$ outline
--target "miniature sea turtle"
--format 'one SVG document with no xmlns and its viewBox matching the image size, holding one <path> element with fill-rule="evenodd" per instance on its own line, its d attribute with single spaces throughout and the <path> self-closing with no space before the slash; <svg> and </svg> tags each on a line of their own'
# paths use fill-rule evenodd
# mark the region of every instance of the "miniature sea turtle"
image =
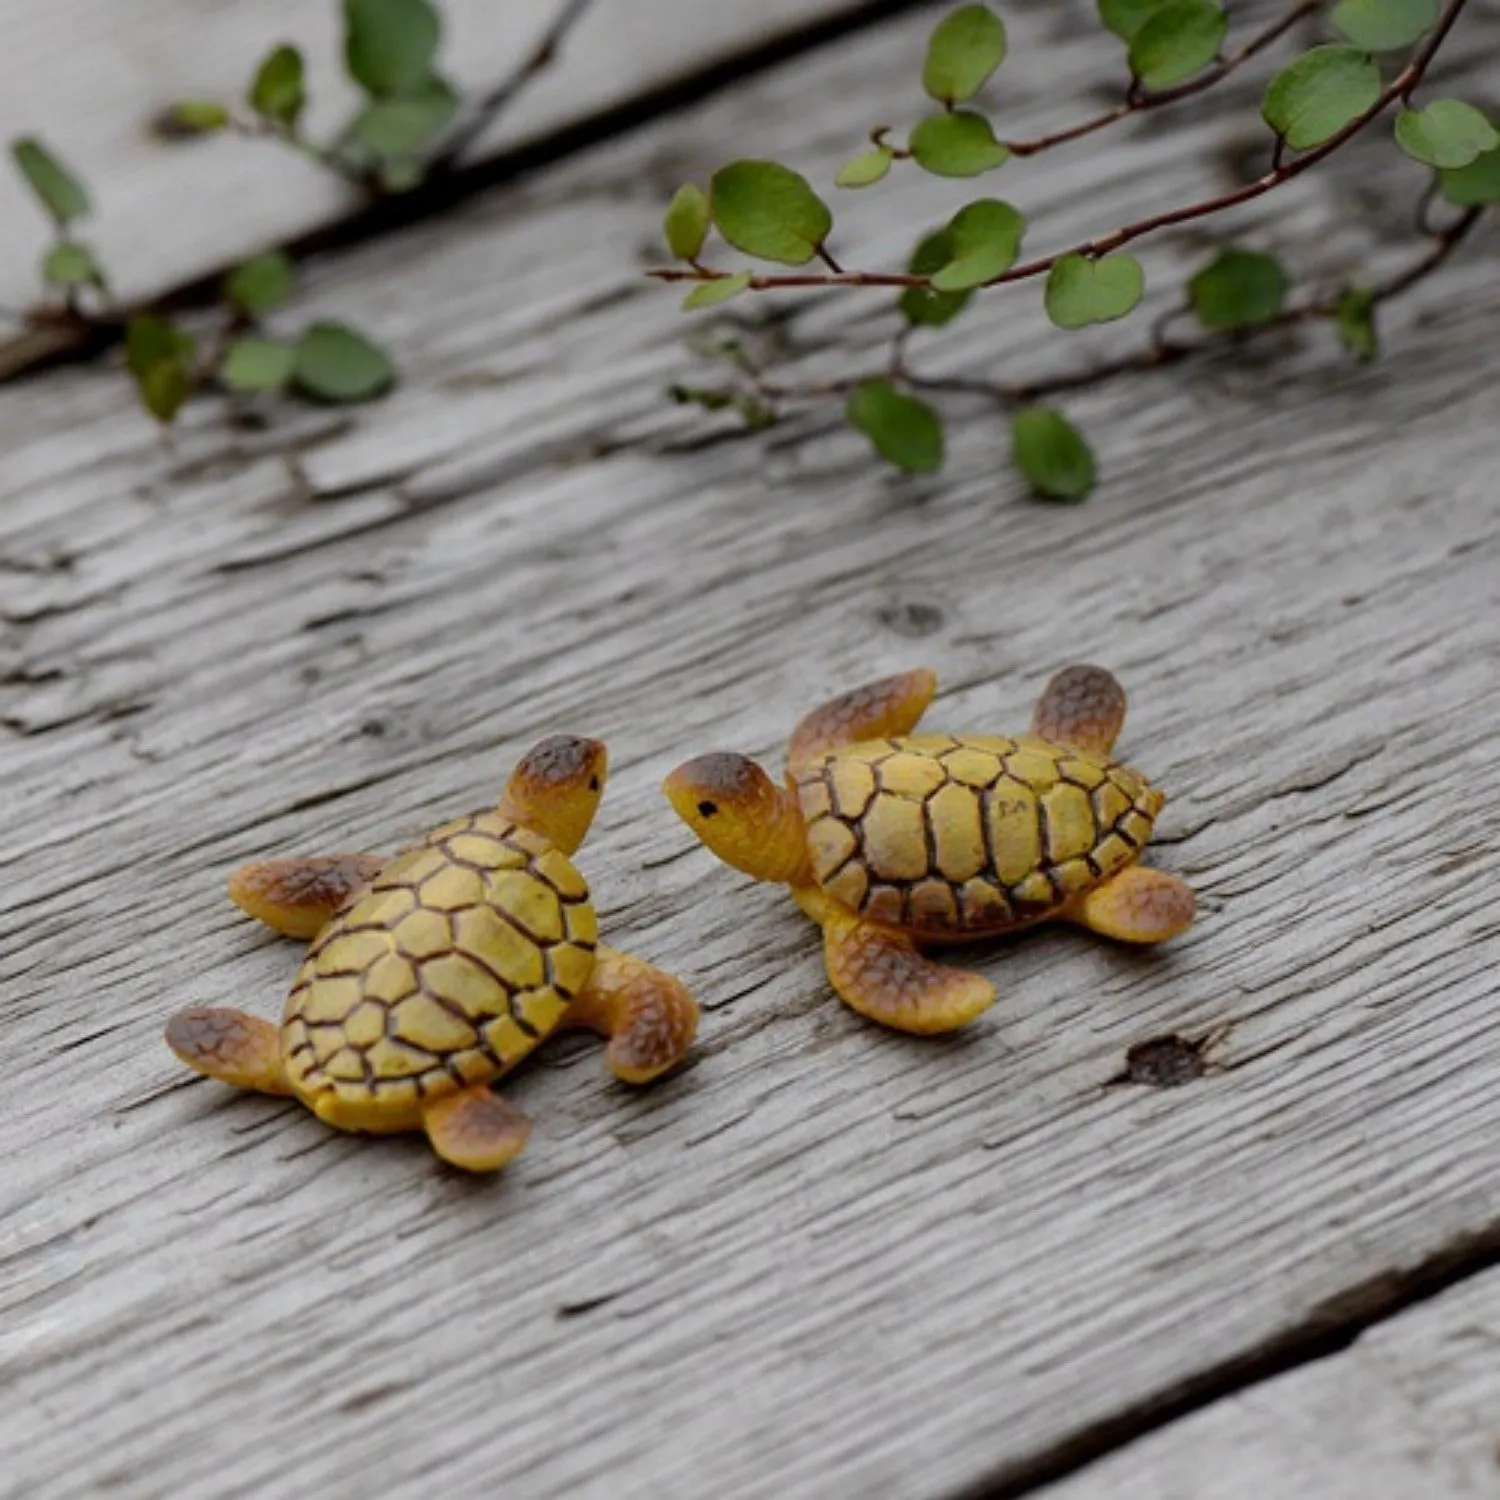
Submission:
<svg viewBox="0 0 1500 1500">
<path fill-rule="evenodd" d="M 596 920 L 587 885 L 569 858 L 582 842 L 598 806 L 606 772 L 606 747 L 593 740 L 557 736 L 538 745 L 519 762 L 497 807 L 449 822 L 392 858 L 362 853 L 249 864 L 230 877 L 229 895 L 241 908 L 287 936 L 314 939 L 287 1000 L 280 1028 L 234 1009 L 194 1008 L 175 1014 L 166 1027 L 166 1043 L 190 1068 L 240 1087 L 298 1098 L 325 1122 L 340 1129 L 384 1133 L 424 1129 L 440 1157 L 471 1172 L 497 1170 L 524 1148 L 531 1122 L 489 1088 L 559 1026 L 584 1026 L 609 1037 L 608 1059 L 616 1075 L 632 1084 L 650 1080 L 679 1062 L 695 1034 L 699 1009 L 681 982 L 635 958 L 596 943 Z"/>
<path fill-rule="evenodd" d="M 1184 882 L 1138 863 L 1165 799 L 1141 774 L 1111 760 L 1111 749 L 1125 718 L 1126 696 L 1111 673 L 1080 664 L 1057 673 L 1036 705 L 1031 733 L 1014 737 L 912 733 L 935 692 L 936 676 L 926 668 L 878 681 L 836 698 L 804 719 L 790 739 L 786 790 L 749 758 L 720 752 L 690 760 L 667 777 L 663 789 L 678 814 L 722 861 L 758 879 L 789 884 L 800 906 L 823 929 L 827 970 L 836 992 L 856 1011 L 899 1030 L 930 1034 L 958 1028 L 983 1012 L 996 997 L 988 979 L 922 958 L 918 945 L 969 941 L 1060 917 L 1127 943 L 1157 943 L 1184 931 L 1194 918 L 1194 896 Z"/>
</svg>

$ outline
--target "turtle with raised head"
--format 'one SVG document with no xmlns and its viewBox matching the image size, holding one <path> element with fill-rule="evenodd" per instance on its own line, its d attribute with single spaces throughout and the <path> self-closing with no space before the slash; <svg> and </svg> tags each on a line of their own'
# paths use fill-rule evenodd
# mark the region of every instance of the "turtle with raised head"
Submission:
<svg viewBox="0 0 1500 1500">
<path fill-rule="evenodd" d="M 995 1000 L 995 986 L 979 975 L 928 960 L 920 948 L 983 938 L 1053 919 L 1068 920 L 1125 943 L 1155 944 L 1185 931 L 1196 913 L 1193 892 L 1183 881 L 1139 863 L 1165 798 L 1142 775 L 1111 758 L 1126 712 L 1125 693 L 1110 672 L 1079 664 L 1062 670 L 1046 686 L 1025 736 L 913 733 L 937 686 L 933 671 L 921 669 L 865 685 L 822 706 L 802 721 L 790 740 L 785 788 L 741 754 L 713 753 L 690 760 L 667 777 L 663 789 L 678 814 L 719 859 L 756 879 L 789 884 L 800 906 L 823 930 L 827 970 L 835 990 L 854 1010 L 891 1027 L 920 1034 L 951 1031 L 974 1019 Z"/>
<path fill-rule="evenodd" d="M 608 1060 L 617 1077 L 636 1084 L 658 1077 L 681 1059 L 697 1031 L 698 1007 L 680 981 L 632 956 L 600 945 L 588 886 L 571 861 L 595 816 L 606 773 L 606 747 L 586 738 L 556 737 L 540 743 L 519 762 L 497 807 L 449 822 L 394 857 L 355 853 L 245 865 L 230 878 L 229 895 L 241 908 L 287 936 L 313 939 L 277 1025 L 233 1009 L 193 1008 L 171 1017 L 165 1039 L 179 1058 L 200 1073 L 267 1094 L 296 1096 L 324 1122 L 343 1130 L 384 1133 L 424 1130 L 440 1157 L 471 1172 L 497 1170 L 524 1148 L 530 1120 L 489 1087 L 561 1026 L 587 1027 L 609 1038 Z"/>
</svg>

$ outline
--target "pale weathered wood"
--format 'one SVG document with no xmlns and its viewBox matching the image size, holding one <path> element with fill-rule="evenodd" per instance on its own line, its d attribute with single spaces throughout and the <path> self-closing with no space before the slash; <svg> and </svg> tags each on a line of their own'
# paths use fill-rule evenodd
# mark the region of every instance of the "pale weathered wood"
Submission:
<svg viewBox="0 0 1500 1500">
<path fill-rule="evenodd" d="M 1081 1472 L 1075 1479 L 1038 1491 L 1038 1500 L 1089 1500 L 1138 1494 L 1158 1500 L 1256 1500 L 1269 1495 L 1316 1495 L 1319 1500 L 1462 1500 L 1495 1496 L 1500 1483 L 1500 1278 L 1492 1271 L 1364 1334 L 1350 1349 L 1224 1401 Z"/>
<path fill-rule="evenodd" d="M 36 1497 L 269 1494 L 935 1497 L 1058 1463 L 1095 1428 L 1338 1312 L 1344 1297 L 1493 1230 L 1499 1183 L 1493 992 L 1500 666 L 1491 355 L 1500 300 L 1490 237 L 1390 317 L 1386 363 L 1351 368 L 1320 338 L 1113 386 L 1066 403 L 1097 444 L 1107 479 L 1084 507 L 1032 505 L 1005 468 L 1006 435 L 988 410 L 954 408 L 949 470 L 931 482 L 891 479 L 827 407 L 756 438 L 665 404 L 660 388 L 693 371 L 672 297 L 636 278 L 669 186 L 746 150 L 785 155 L 825 180 L 870 123 L 915 100 L 920 18 L 812 57 L 438 222 L 318 266 L 289 316 L 356 315 L 400 355 L 406 384 L 378 408 L 275 416 L 258 431 L 198 404 L 165 454 L 112 374 L 72 369 L 9 388 L 0 401 L 1 1022 L 9 1064 L 0 1306 L 1 1494 Z M 602 735 L 615 749 L 614 786 L 584 857 L 611 937 L 684 974 L 709 1009 L 694 1066 L 640 1095 L 605 1083 L 596 1049 L 570 1043 L 510 1086 L 539 1124 L 529 1152 L 498 1183 L 458 1180 L 419 1143 L 340 1138 L 299 1110 L 187 1078 L 158 1040 L 171 1009 L 207 999 L 274 1012 L 296 953 L 253 930 L 221 898 L 224 873 L 251 854 L 389 843 L 493 794 L 532 738 L 565 727 Z M 829 998 L 813 932 L 781 895 L 719 868 L 673 821 L 654 787 L 679 758 L 717 744 L 773 756 L 797 715 L 833 689 L 926 660 L 943 674 L 933 725 L 1018 726 L 1048 669 L 1078 657 L 1112 664 L 1134 695 L 1123 750 L 1172 794 L 1157 858 L 1203 892 L 1202 923 L 1167 953 L 1138 956 L 1062 931 L 979 954 L 1002 998 L 973 1032 L 935 1044 L 878 1032 Z M 1014 173 L 1040 249 L 1215 181 L 1254 109 L 1232 121 L 1208 112 Z M 1254 243 L 1275 232 L 1301 275 L 1396 262 L 1417 173 L 1372 144 L 1238 221 Z M 1019 372 L 1129 343 L 1129 325 L 1057 344 L 1022 288 L 917 351 L 933 368 Z M 1077 6 L 1019 10 L 1009 80 L 1018 128 L 1071 113 L 1046 80 L 1102 78 L 1110 55 Z M 841 208 L 840 253 L 889 263 L 962 192 L 911 175 Z M 880 358 L 882 300 L 784 303 L 796 379 Z M 1112 1085 L 1133 1042 L 1222 1028 L 1216 1072 L 1172 1092 Z M 1198 240 L 1148 251 L 1158 304 Z M 1494 48 L 1495 20 L 1475 17 L 1464 45 Z"/>
<path fill-rule="evenodd" d="M 307 57 L 311 101 L 306 126 L 318 140 L 331 136 L 350 112 L 357 94 L 342 72 L 339 0 L 276 0 L 210 5 L 196 0 L 64 0 L 0 0 L 0 142 L 39 133 L 93 188 L 96 213 L 81 230 L 107 266 L 117 295 L 127 302 L 153 296 L 266 247 L 331 223 L 357 206 L 360 197 L 335 176 L 292 151 L 241 138 L 168 145 L 153 137 L 149 122 L 181 97 L 240 101 L 258 61 L 281 41 L 296 43 Z M 532 141 L 734 54 L 841 12 L 858 13 L 858 0 L 758 0 L 754 6 L 698 5 L 686 25 L 677 0 L 598 0 L 570 37 L 557 62 L 476 146 L 474 159 Z M 507 76 L 543 33 L 563 0 L 444 0 L 444 66 L 470 98 Z M 50 229 L 6 159 L 0 175 L 0 308 L 25 308 L 39 297 L 37 265 Z"/>
</svg>

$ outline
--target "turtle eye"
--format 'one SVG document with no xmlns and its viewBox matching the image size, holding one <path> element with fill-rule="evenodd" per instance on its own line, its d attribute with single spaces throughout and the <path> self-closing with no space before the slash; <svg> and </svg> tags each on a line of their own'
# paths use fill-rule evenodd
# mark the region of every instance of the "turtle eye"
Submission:
<svg viewBox="0 0 1500 1500">
<path fill-rule="evenodd" d="M 714 816 L 718 810 L 717 806 L 714 802 L 707 800 L 699 801 L 697 810 L 700 816 L 707 818 Z"/>
<path fill-rule="evenodd" d="M 600 786 L 599 779 L 597 775 L 591 777 L 588 784 L 588 789 L 592 792 L 598 793 Z"/>
</svg>

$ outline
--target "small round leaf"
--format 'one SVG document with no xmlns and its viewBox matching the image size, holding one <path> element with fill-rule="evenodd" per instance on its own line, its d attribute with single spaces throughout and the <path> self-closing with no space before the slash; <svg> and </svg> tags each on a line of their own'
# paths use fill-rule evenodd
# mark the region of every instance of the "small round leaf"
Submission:
<svg viewBox="0 0 1500 1500">
<path fill-rule="evenodd" d="M 349 403 L 369 400 L 387 390 L 394 381 L 395 371 L 389 359 L 381 349 L 347 326 L 332 322 L 311 325 L 296 344 L 293 379 L 298 388 L 311 397 L 333 403 Z"/>
<path fill-rule="evenodd" d="M 1375 358 L 1379 351 L 1379 340 L 1375 317 L 1377 303 L 1372 292 L 1351 286 L 1342 292 L 1336 304 L 1334 319 L 1336 331 L 1343 346 L 1359 360 L 1365 361 Z"/>
<path fill-rule="evenodd" d="M 1228 248 L 1188 282 L 1189 298 L 1194 311 L 1205 328 L 1218 331 L 1249 327 L 1271 322 L 1279 315 L 1284 305 L 1288 288 L 1287 278 L 1278 261 L 1272 255 Z"/>
<path fill-rule="evenodd" d="M 938 23 L 930 37 L 923 72 L 923 86 L 928 95 L 939 103 L 950 105 L 972 98 L 1004 59 L 1007 45 L 1005 29 L 1000 19 L 981 3 L 956 9 Z"/>
<path fill-rule="evenodd" d="M 53 246 L 43 257 L 42 274 L 48 284 L 64 288 L 74 288 L 87 285 L 97 287 L 104 286 L 103 274 L 91 251 L 85 246 L 72 242 L 63 242 Z"/>
<path fill-rule="evenodd" d="M 802 176 L 774 162 L 746 160 L 733 163 L 717 171 L 711 180 L 710 201 L 712 219 L 726 240 L 744 253 L 783 264 L 802 265 L 813 259 L 832 228 L 832 214 Z"/>
<path fill-rule="evenodd" d="M 299 51 L 290 45 L 283 45 L 276 48 L 264 59 L 252 81 L 247 97 L 250 107 L 262 116 L 288 129 L 294 126 L 306 102 L 303 59 Z"/>
<path fill-rule="evenodd" d="M 1262 116 L 1293 150 L 1305 150 L 1323 144 L 1372 107 L 1381 94 L 1381 70 L 1368 53 L 1350 46 L 1321 46 L 1308 51 L 1273 78 L 1262 102 Z"/>
<path fill-rule="evenodd" d="M 883 179 L 890 171 L 893 159 L 891 151 L 885 148 L 878 148 L 852 158 L 835 176 L 835 185 L 844 188 L 860 188 L 871 185 Z"/>
<path fill-rule="evenodd" d="M 1009 204 L 998 200 L 980 200 L 959 211 L 947 228 L 953 258 L 932 276 L 932 286 L 939 291 L 954 292 L 970 289 L 1000 276 L 1013 265 L 1018 255 L 1026 221 L 1021 213 Z"/>
<path fill-rule="evenodd" d="M 1433 25 L 1438 15 L 1439 0 L 1341 0 L 1331 15 L 1332 24 L 1357 46 L 1376 51 L 1398 50 L 1408 47 Z"/>
<path fill-rule="evenodd" d="M 1462 207 L 1476 207 L 1500 203 L 1500 150 L 1491 150 L 1464 167 L 1439 171 L 1438 176 L 1443 196 L 1454 205 Z"/>
<path fill-rule="evenodd" d="M 682 304 L 683 311 L 689 311 L 716 306 L 745 291 L 750 285 L 752 278 L 749 272 L 741 272 L 708 280 L 695 287 L 685 298 Z"/>
<path fill-rule="evenodd" d="M 927 287 L 912 287 L 904 290 L 898 300 L 898 309 L 910 325 L 936 328 L 946 325 L 962 310 L 972 296 L 972 291 L 943 292 Z M 953 257 L 952 238 L 945 228 L 922 238 L 908 263 L 908 270 L 915 275 L 930 276 L 948 264 Z"/>
<path fill-rule="evenodd" d="M 1457 100 L 1440 98 L 1421 110 L 1402 109 L 1398 114 L 1395 125 L 1396 140 L 1407 155 L 1424 164 L 1444 169 L 1455 169 L 1467 166 L 1484 154 L 1500 146 L 1500 137 L 1479 109 Z"/>
<path fill-rule="evenodd" d="M 138 383 L 144 382 L 151 369 L 162 363 L 190 364 L 196 347 L 191 337 L 163 318 L 143 314 L 131 318 L 127 325 L 125 345 L 127 367 Z"/>
<path fill-rule="evenodd" d="M 283 302 L 290 293 L 295 275 L 293 264 L 285 254 L 275 251 L 256 256 L 233 269 L 224 280 L 224 297 L 235 309 L 251 318 L 258 318 Z"/>
<path fill-rule="evenodd" d="M 1129 63 L 1133 76 L 1148 90 L 1168 87 L 1192 77 L 1216 58 L 1229 23 L 1215 0 L 1172 0 L 1148 18 L 1130 40 Z"/>
<path fill-rule="evenodd" d="M 866 434 L 881 457 L 902 470 L 913 473 L 934 472 L 941 467 L 945 455 L 941 420 L 927 404 L 896 390 L 887 380 L 874 379 L 860 382 L 846 405 L 846 417 L 854 427 Z"/>
<path fill-rule="evenodd" d="M 39 201 L 56 223 L 63 226 L 90 213 L 90 202 L 85 188 L 63 163 L 36 138 L 21 138 L 11 142 L 11 151 L 14 161 Z"/>
<path fill-rule="evenodd" d="M 345 133 L 340 147 L 353 153 L 355 159 L 378 163 L 410 160 L 421 156 L 436 144 L 458 112 L 459 100 L 451 87 L 441 79 L 429 78 L 420 91 L 402 97 L 374 99 L 357 114 Z"/>
<path fill-rule="evenodd" d="M 1008 159 L 1009 150 L 996 139 L 989 121 L 983 116 L 974 112 L 960 111 L 932 116 L 920 122 L 910 135 L 909 148 L 917 164 L 932 174 L 947 177 L 970 177 L 998 167 Z"/>
<path fill-rule="evenodd" d="M 219 381 L 230 390 L 249 393 L 279 391 L 289 382 L 297 361 L 297 350 L 293 345 L 258 337 L 244 337 L 231 344 L 218 373 Z"/>
<path fill-rule="evenodd" d="M 1051 500 L 1074 501 L 1083 499 L 1093 488 L 1096 476 L 1096 460 L 1087 442 L 1073 425 L 1055 408 L 1037 406 L 1021 411 L 1012 420 L 1012 458 L 1016 467 L 1037 495 Z"/>
<path fill-rule="evenodd" d="M 175 131 L 184 134 L 201 134 L 212 133 L 226 128 L 231 122 L 231 115 L 226 107 L 215 101 L 190 99 L 178 101 L 171 105 L 167 117 Z"/>
<path fill-rule="evenodd" d="M 143 405 L 152 416 L 162 423 L 172 422 L 189 395 L 191 387 L 190 375 L 185 365 L 178 360 L 163 360 L 152 366 L 137 381 Z"/>
<path fill-rule="evenodd" d="M 1098 0 L 1098 9 L 1104 25 L 1124 42 L 1130 43 L 1146 22 L 1173 0 Z"/>
<path fill-rule="evenodd" d="M 1144 274 L 1138 259 L 1123 253 L 1092 260 L 1080 255 L 1066 255 L 1055 263 L 1048 277 L 1045 294 L 1046 311 L 1053 324 L 1064 329 L 1077 329 L 1091 324 L 1110 321 L 1126 316 L 1140 302 L 1144 289 Z"/>
<path fill-rule="evenodd" d="M 696 185 L 689 183 L 679 188 L 671 200 L 665 213 L 663 227 L 665 239 L 672 255 L 678 259 L 691 262 L 700 254 L 710 226 L 710 211 L 707 197 Z"/>
<path fill-rule="evenodd" d="M 382 99 L 419 92 L 430 77 L 441 30 L 439 15 L 426 0 L 344 0 L 346 65 L 352 78 L 369 94 Z"/>
</svg>

